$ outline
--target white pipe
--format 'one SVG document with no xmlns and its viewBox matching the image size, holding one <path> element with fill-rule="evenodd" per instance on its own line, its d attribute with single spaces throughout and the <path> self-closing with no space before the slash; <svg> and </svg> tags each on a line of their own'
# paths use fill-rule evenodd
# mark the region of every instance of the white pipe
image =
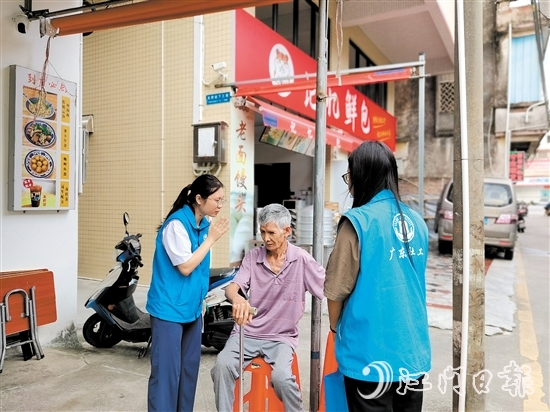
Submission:
<svg viewBox="0 0 550 412">
<path fill-rule="evenodd" d="M 164 159 L 165 149 L 165 50 L 164 43 L 165 27 L 165 23 L 163 20 L 161 23 L 161 151 L 161 159 L 160 163 L 161 169 L 161 187 L 160 194 L 161 206 L 160 210 L 161 214 L 161 220 L 164 216 L 165 185 L 165 172 L 164 168 L 165 163 Z"/>
<path fill-rule="evenodd" d="M 194 55 L 193 98 L 193 124 L 197 124 L 202 121 L 203 105 L 203 88 L 202 83 L 204 76 L 204 29 L 203 16 L 194 16 Z"/>
<path fill-rule="evenodd" d="M 491 132 L 492 124 L 494 113 L 494 107 L 491 107 L 491 112 L 489 120 L 489 123 L 487 131 L 487 149 L 489 164 L 491 172 L 491 176 L 495 174 L 493 167 L 492 161 L 491 146 Z"/>
<path fill-rule="evenodd" d="M 528 116 L 530 111 L 535 107 L 541 105 L 546 104 L 545 100 L 538 102 L 528 107 L 525 113 L 525 123 L 527 123 L 529 122 L 529 118 Z"/>
<path fill-rule="evenodd" d="M 386 71 L 425 66 L 425 61 L 416 61 L 414 62 L 398 63 L 394 64 L 382 65 L 365 67 L 335 71 L 331 71 L 327 72 L 327 77 L 343 75 Z M 266 78 L 262 79 L 257 79 L 216 85 L 216 87 L 239 87 L 244 85 L 248 85 L 260 83 L 271 82 L 273 78 Z M 317 75 L 316 73 L 307 73 L 298 75 L 282 77 L 277 77 L 277 80 L 291 80 L 304 79 L 309 80 L 316 79 Z M 411 72 L 411 78 L 417 78 L 421 75 L 415 75 Z"/>
<path fill-rule="evenodd" d="M 459 74 L 460 116 L 461 150 L 462 182 L 463 230 L 463 266 L 462 315 L 460 370 L 459 403 L 458 408 L 459 412 L 465 411 L 467 372 L 468 348 L 469 326 L 469 293 L 470 255 L 469 222 L 470 218 L 469 203 L 469 181 L 468 158 L 468 133 L 466 87 L 465 48 L 464 17 L 464 7 L 463 0 L 457 0 L 457 31 L 458 37 L 457 42 L 458 46 Z"/>
<path fill-rule="evenodd" d="M 83 153 L 85 145 L 84 140 L 84 136 L 82 124 L 82 101 L 83 69 L 83 36 L 80 34 L 79 51 L 79 55 L 80 59 L 79 64 L 79 81 L 77 85 L 77 96 L 79 96 L 78 102 L 77 112 L 79 115 L 78 128 L 78 137 L 76 140 L 76 152 L 80 155 L 75 157 L 75 162 L 77 166 L 78 174 L 77 178 L 78 180 L 78 194 L 83 194 L 83 185 L 84 169 L 86 166 L 84 153 Z M 75 201 L 79 197 L 75 196 Z"/>
<path fill-rule="evenodd" d="M 509 177 L 509 155 L 510 149 L 511 131 L 509 130 L 510 118 L 511 94 L 512 53 L 512 26 L 509 22 L 509 46 L 508 65 L 508 69 L 507 102 L 507 110 L 505 132 L 504 169 L 504 176 L 505 178 Z"/>
</svg>

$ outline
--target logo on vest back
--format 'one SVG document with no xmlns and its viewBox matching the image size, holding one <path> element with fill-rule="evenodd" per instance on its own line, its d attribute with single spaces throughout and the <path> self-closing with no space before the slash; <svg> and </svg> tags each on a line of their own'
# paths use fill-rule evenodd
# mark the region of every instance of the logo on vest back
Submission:
<svg viewBox="0 0 550 412">
<path fill-rule="evenodd" d="M 405 242 L 405 233 L 406 235 L 408 243 L 413 239 L 415 234 L 415 230 L 413 222 L 407 215 L 403 214 L 403 224 L 401 218 L 401 214 L 398 213 L 394 216 L 392 224 L 395 234 L 401 242 Z"/>
</svg>

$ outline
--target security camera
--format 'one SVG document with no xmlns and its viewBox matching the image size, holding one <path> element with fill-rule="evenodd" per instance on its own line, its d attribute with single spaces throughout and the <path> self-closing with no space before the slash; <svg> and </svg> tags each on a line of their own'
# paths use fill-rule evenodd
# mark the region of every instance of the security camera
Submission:
<svg viewBox="0 0 550 412">
<path fill-rule="evenodd" d="M 29 21 L 26 15 L 22 14 L 14 16 L 13 20 L 16 24 L 18 32 L 24 34 L 28 31 Z"/>
<path fill-rule="evenodd" d="M 219 71 L 227 67 L 225 62 L 218 62 L 220 63 L 216 63 L 212 64 L 212 69 L 215 71 Z"/>
</svg>

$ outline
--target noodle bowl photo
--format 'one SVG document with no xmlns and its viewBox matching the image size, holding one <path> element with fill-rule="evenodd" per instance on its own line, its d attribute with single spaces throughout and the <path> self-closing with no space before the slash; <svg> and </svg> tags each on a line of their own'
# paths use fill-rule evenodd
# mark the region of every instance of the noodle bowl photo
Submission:
<svg viewBox="0 0 550 412">
<path fill-rule="evenodd" d="M 37 121 L 28 122 L 25 128 L 25 136 L 29 142 L 36 146 L 45 148 L 50 147 L 55 143 L 56 137 L 55 132 L 51 126 L 47 123 L 42 121 Z"/>
<path fill-rule="evenodd" d="M 48 101 L 44 99 L 41 100 L 37 97 L 32 97 L 26 100 L 26 107 L 28 111 L 32 114 L 37 117 L 48 119 L 52 118 L 55 114 L 55 110 L 52 104 Z"/>
</svg>

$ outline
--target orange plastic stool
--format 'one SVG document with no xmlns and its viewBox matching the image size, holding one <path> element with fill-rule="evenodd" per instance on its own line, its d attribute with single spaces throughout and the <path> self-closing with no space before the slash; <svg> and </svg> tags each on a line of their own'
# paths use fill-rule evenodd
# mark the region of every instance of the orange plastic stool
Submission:
<svg viewBox="0 0 550 412">
<path fill-rule="evenodd" d="M 250 390 L 244 394 L 243 401 L 243 405 L 248 404 L 248 412 L 263 412 L 284 411 L 284 406 L 281 400 L 277 396 L 271 384 L 271 374 L 272 370 L 271 366 L 264 361 L 263 357 L 255 357 L 252 361 L 243 371 L 251 373 L 251 381 Z M 298 360 L 294 352 L 292 366 L 292 372 L 296 378 L 297 385 L 300 389 L 300 380 Z M 234 411 L 239 411 L 239 394 L 241 379 L 237 378 L 235 389 Z"/>
<path fill-rule="evenodd" d="M 329 331 L 327 339 L 324 362 L 323 369 L 320 392 L 319 405 L 318 412 L 325 412 L 326 410 L 325 394 L 324 387 L 324 377 L 327 375 L 337 371 L 338 369 L 338 364 L 335 357 L 334 338 L 334 333 L 331 331 Z"/>
</svg>

